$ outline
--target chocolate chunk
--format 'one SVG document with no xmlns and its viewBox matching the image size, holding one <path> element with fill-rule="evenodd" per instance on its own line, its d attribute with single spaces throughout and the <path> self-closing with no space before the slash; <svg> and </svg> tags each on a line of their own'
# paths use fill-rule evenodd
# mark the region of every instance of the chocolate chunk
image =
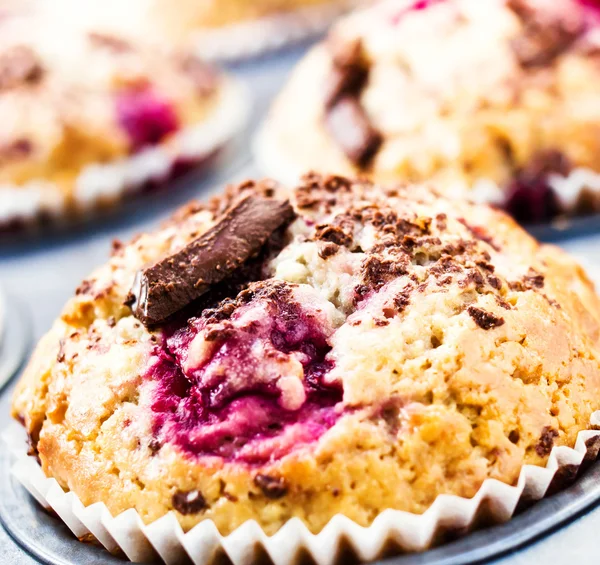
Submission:
<svg viewBox="0 0 600 565">
<path fill-rule="evenodd" d="M 469 314 L 473 319 L 477 325 L 481 327 L 482 329 L 487 330 L 501 326 L 505 323 L 504 319 L 491 313 L 476 307 L 470 306 L 467 310 Z"/>
<path fill-rule="evenodd" d="M 360 102 L 360 95 L 368 81 L 369 73 L 369 64 L 364 55 L 361 40 L 349 42 L 332 42 L 330 47 L 332 52 L 332 71 L 325 88 L 325 122 L 332 136 L 341 147 L 346 156 L 356 165 L 361 168 L 366 168 L 382 144 L 382 136 L 371 124 L 365 111 Z"/>
<path fill-rule="evenodd" d="M 39 82 L 43 74 L 43 69 L 40 62 L 32 49 L 26 46 L 16 46 L 5 52 L 0 58 L 0 90 L 12 88 L 24 84 L 33 84 Z"/>
<path fill-rule="evenodd" d="M 362 273 L 365 285 L 373 289 L 378 289 L 391 280 L 408 273 L 407 267 L 409 262 L 405 257 L 391 258 L 384 258 L 374 255 L 370 255 L 363 261 L 362 268 Z"/>
<path fill-rule="evenodd" d="M 345 95 L 358 96 L 366 83 L 368 78 L 369 70 L 368 66 L 362 55 L 362 45 L 359 39 L 353 42 L 340 44 L 332 43 L 333 57 L 333 70 L 326 84 L 325 103 L 328 108 L 334 106 Z"/>
<path fill-rule="evenodd" d="M 326 124 L 330 133 L 339 145 L 346 156 L 356 165 L 361 168 L 367 168 L 381 146 L 383 141 L 382 135 L 372 126 L 366 113 L 356 98 L 345 96 L 326 113 Z"/>
<path fill-rule="evenodd" d="M 76 295 L 90 294 L 94 286 L 93 281 L 88 280 L 84 280 L 79 286 L 76 290 Z"/>
<path fill-rule="evenodd" d="M 352 221 L 342 217 L 336 217 L 334 221 L 330 223 L 317 225 L 315 229 L 315 239 L 321 241 L 333 243 L 339 246 L 351 247 L 353 243 L 353 237 L 354 225 Z"/>
<path fill-rule="evenodd" d="M 319 252 L 318 250 L 319 257 L 323 259 L 327 259 L 332 256 L 336 254 L 339 250 L 340 246 L 335 243 L 329 242 L 323 242 L 319 247 Z"/>
<path fill-rule="evenodd" d="M 393 300 L 394 305 L 396 308 L 398 313 L 402 313 L 409 306 L 410 302 L 412 287 L 408 287 L 408 288 L 399 293 Z"/>
<path fill-rule="evenodd" d="M 202 494 L 198 490 L 186 491 L 178 491 L 173 495 L 172 500 L 173 508 L 181 514 L 184 515 L 196 514 L 206 509 L 208 506 Z"/>
<path fill-rule="evenodd" d="M 162 446 L 161 442 L 158 439 L 154 438 L 150 440 L 148 444 L 148 448 L 153 456 L 155 455 L 161 450 Z"/>
<path fill-rule="evenodd" d="M 288 491 L 288 487 L 285 479 L 281 478 L 272 477 L 268 475 L 261 474 L 257 474 L 254 479 L 255 485 L 260 488 L 265 497 L 272 499 L 279 499 L 286 495 Z"/>
<path fill-rule="evenodd" d="M 215 226 L 177 252 L 138 272 L 126 302 L 131 308 L 135 316 L 147 326 L 163 322 L 210 290 L 211 286 L 228 278 L 261 250 L 273 232 L 294 218 L 294 212 L 289 202 L 251 195 L 243 198 L 225 213 Z"/>
<path fill-rule="evenodd" d="M 533 289 L 533 288 L 540 289 L 544 288 L 545 283 L 545 279 L 544 275 L 532 268 L 530 268 L 527 275 L 523 276 L 523 283 L 526 288 Z"/>
<path fill-rule="evenodd" d="M 555 438 L 557 438 L 559 435 L 558 431 L 546 425 L 543 429 L 539 440 L 535 447 L 535 451 L 540 457 L 544 457 L 548 455 L 551 451 L 553 447 Z"/>
</svg>

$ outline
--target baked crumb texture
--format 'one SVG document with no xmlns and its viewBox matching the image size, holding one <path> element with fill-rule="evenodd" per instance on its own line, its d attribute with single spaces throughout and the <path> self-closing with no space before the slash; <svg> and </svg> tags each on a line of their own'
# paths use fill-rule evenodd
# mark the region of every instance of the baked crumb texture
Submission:
<svg viewBox="0 0 600 565">
<path fill-rule="evenodd" d="M 543 222 L 561 214 L 589 213 L 600 209 L 600 180 L 597 163 L 600 152 L 599 86 L 600 4 L 585 0 L 385 0 L 340 20 L 323 43 L 314 48 L 299 65 L 273 107 L 258 148 L 266 173 L 287 181 L 309 168 L 345 174 L 365 173 L 380 181 L 439 181 L 437 185 L 453 198 L 467 197 L 506 208 L 519 222 Z"/>
<path fill-rule="evenodd" d="M 116 241 L 111 259 L 83 282 L 48 334 L 41 341 L 14 395 L 13 415 L 24 423 L 44 472 L 80 498 L 84 505 L 103 501 L 113 515 L 134 507 L 147 524 L 173 510 L 185 531 L 210 518 L 224 535 L 253 518 L 271 535 L 294 516 L 316 533 L 338 512 L 366 527 L 386 508 L 423 513 L 441 493 L 472 497 L 487 477 L 514 485 L 524 464 L 545 465 L 553 446 L 574 446 L 578 432 L 589 427 L 591 413 L 600 408 L 600 365 L 598 359 L 600 303 L 582 269 L 559 249 L 537 243 L 503 213 L 481 205 L 453 201 L 424 186 L 405 185 L 390 189 L 337 176 L 309 175 L 291 192 L 270 181 L 245 182 L 206 204 L 191 203 L 156 233 L 139 235 L 128 246 Z M 219 285 L 167 324 L 148 330 L 124 304 L 138 270 L 178 250 L 206 231 L 240 195 L 289 196 L 298 217 L 226 284 Z"/>
<path fill-rule="evenodd" d="M 79 212 L 113 203 L 129 192 L 150 188 L 210 157 L 235 129 L 223 115 L 233 118 L 241 113 L 232 103 L 228 81 L 194 56 L 184 53 L 171 53 L 119 34 L 107 33 L 65 18 L 65 22 L 30 11 L 4 13 L 0 23 L 0 118 L 3 124 L 0 134 L 0 230 L 46 216 Z M 208 123 L 213 131 L 207 132 L 201 128 Z"/>
</svg>

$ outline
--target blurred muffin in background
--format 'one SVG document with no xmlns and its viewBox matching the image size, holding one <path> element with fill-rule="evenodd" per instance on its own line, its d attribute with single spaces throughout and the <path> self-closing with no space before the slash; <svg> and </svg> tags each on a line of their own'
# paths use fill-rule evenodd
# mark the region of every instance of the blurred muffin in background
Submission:
<svg viewBox="0 0 600 565">
<path fill-rule="evenodd" d="M 172 38 L 185 38 L 193 50 L 204 57 L 220 59 L 244 58 L 313 36 L 324 32 L 337 17 L 352 6 L 359 4 L 361 0 L 258 0 L 250 2 L 246 0 L 148 0 L 152 5 L 151 11 L 154 18 L 160 14 L 159 26 L 168 25 Z"/>
<path fill-rule="evenodd" d="M 239 130 L 244 120 L 245 98 L 238 85 L 188 53 L 167 52 L 155 45 L 151 47 L 130 38 L 80 25 L 73 19 L 47 16 L 42 9 L 4 10 L 0 25 L 0 229 L 13 229 L 48 216 L 76 215 L 100 206 L 113 205 L 127 194 L 164 183 L 183 169 L 205 163 Z"/>
<path fill-rule="evenodd" d="M 276 14 L 281 14 L 293 12 L 309 7 L 322 7 L 332 3 L 345 4 L 340 0 L 255 0 L 251 2 L 244 0 L 179 0 L 175 1 L 153 0 L 158 5 L 170 6 L 171 12 L 185 12 L 197 27 L 210 28 L 216 28 L 251 20 L 255 20 Z"/>
<path fill-rule="evenodd" d="M 147 38 L 158 38 L 177 45 L 182 45 L 205 58 L 214 59 L 243 59 L 299 41 L 325 32 L 334 19 L 352 7 L 371 0 L 127 0 L 90 0 L 84 3 L 74 0 L 58 0 L 48 3 L 39 0 L 47 11 L 61 13 L 61 17 L 80 18 L 126 33 L 140 34 Z"/>
<path fill-rule="evenodd" d="M 326 41 L 306 55 L 277 101 L 257 143 L 258 158 L 267 174 L 282 178 L 310 168 L 371 175 L 382 181 L 401 179 L 417 181 L 434 177 L 450 196 L 470 198 L 499 205 L 524 222 L 542 222 L 559 215 L 600 210 L 600 54 L 600 3 L 578 0 L 387 0 L 340 20 Z"/>
</svg>

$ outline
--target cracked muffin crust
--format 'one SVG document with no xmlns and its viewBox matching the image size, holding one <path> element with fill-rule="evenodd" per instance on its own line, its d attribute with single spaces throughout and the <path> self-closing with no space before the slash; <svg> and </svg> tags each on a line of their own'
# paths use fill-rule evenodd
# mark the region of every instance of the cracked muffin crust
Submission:
<svg viewBox="0 0 600 565">
<path fill-rule="evenodd" d="M 600 209 L 600 178 L 597 165 L 599 149 L 600 3 L 584 0 L 385 0 L 342 19 L 330 33 L 329 38 L 305 57 L 276 101 L 256 147 L 266 173 L 287 182 L 308 168 L 351 174 L 365 173 L 382 182 L 405 180 L 416 182 L 435 178 L 448 194 L 502 206 L 521 222 L 541 222 L 563 213 L 589 212 Z"/>
<path fill-rule="evenodd" d="M 171 176 L 208 159 L 240 126 L 240 112 L 242 107 L 237 86 L 195 57 L 184 52 L 172 53 L 117 34 L 107 33 L 69 21 L 49 16 L 33 5 L 26 11 L 8 11 L 0 21 L 0 115 L 3 125 L 0 135 L 0 228 L 10 228 L 46 216 L 81 213 L 92 208 L 112 204 L 128 193 L 165 182 Z"/>
<path fill-rule="evenodd" d="M 600 408 L 600 303 L 582 269 L 557 248 L 537 243 L 503 213 L 482 205 L 450 200 L 429 187 L 404 185 L 388 189 L 363 181 L 309 174 L 290 192 L 272 181 L 247 181 L 206 204 L 191 203 L 158 231 L 138 236 L 129 245 L 115 243 L 111 259 L 83 282 L 37 350 L 14 394 L 13 415 L 24 423 L 44 471 L 88 505 L 102 500 L 114 515 L 133 507 L 147 523 L 173 510 L 184 530 L 210 518 L 224 535 L 253 518 L 270 534 L 294 516 L 317 532 L 338 512 L 365 526 L 387 508 L 423 513 L 440 493 L 472 497 L 487 477 L 514 484 L 523 464 L 544 465 L 554 445 L 573 446 L 578 432 L 588 427 L 591 413 Z M 234 266 L 219 240 L 237 205 L 249 198 L 267 205 L 288 200 L 294 211 L 268 230 L 270 234 L 261 249 L 245 250 L 243 266 Z M 129 305 L 154 300 L 156 287 L 141 293 L 134 283 L 137 274 L 158 272 L 166 289 L 171 281 L 197 290 L 194 300 L 140 322 Z M 193 259 L 194 276 L 187 282 L 176 278 L 189 263 L 179 261 L 200 242 L 212 241 L 206 253 Z M 219 267 L 206 268 L 206 261 L 222 252 Z M 217 283 L 206 283 L 219 270 Z"/>
</svg>

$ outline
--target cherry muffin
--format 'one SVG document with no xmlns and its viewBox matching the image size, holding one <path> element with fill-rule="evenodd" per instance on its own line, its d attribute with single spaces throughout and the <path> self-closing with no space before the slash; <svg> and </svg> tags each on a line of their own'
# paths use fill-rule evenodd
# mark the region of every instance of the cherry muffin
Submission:
<svg viewBox="0 0 600 565">
<path fill-rule="evenodd" d="M 245 182 L 206 204 L 192 203 L 156 232 L 139 235 L 129 245 L 115 243 L 111 259 L 82 283 L 48 334 L 41 341 L 13 397 L 13 416 L 23 423 L 45 474 L 78 496 L 85 505 L 103 501 L 113 515 L 134 507 L 147 524 L 172 510 L 185 531 L 210 518 L 224 535 L 253 518 L 270 534 L 295 516 L 316 533 L 338 512 L 365 526 L 387 508 L 423 513 L 441 493 L 472 497 L 488 477 L 514 485 L 524 464 L 545 465 L 553 446 L 573 446 L 578 432 L 589 426 L 591 413 L 600 408 L 600 303 L 582 269 L 557 248 L 537 243 L 503 213 L 486 206 L 451 200 L 424 186 L 381 187 L 367 182 L 310 174 L 291 192 L 271 181 Z"/>
<path fill-rule="evenodd" d="M 325 42 L 308 53 L 277 100 L 258 143 L 259 157 L 267 174 L 282 177 L 292 172 L 294 176 L 309 167 L 331 171 L 369 174 L 382 181 L 397 179 L 413 181 L 436 179 L 449 196 L 469 198 L 502 206 L 522 222 L 541 222 L 563 213 L 581 213 L 600 209 L 600 180 L 598 163 L 600 143 L 600 2 L 579 0 L 386 0 L 341 20 Z"/>
<path fill-rule="evenodd" d="M 0 115 L 3 125 L 0 134 L 0 229 L 22 225 L 46 216 L 81 213 L 95 207 L 113 204 L 125 195 L 153 184 L 160 184 L 185 168 L 206 162 L 240 128 L 246 102 L 236 84 L 190 54 L 166 52 L 157 46 L 150 47 L 117 35 L 105 33 L 54 18 L 41 17 L 34 9 L 25 14 L 8 12 L 0 19 Z"/>
</svg>

